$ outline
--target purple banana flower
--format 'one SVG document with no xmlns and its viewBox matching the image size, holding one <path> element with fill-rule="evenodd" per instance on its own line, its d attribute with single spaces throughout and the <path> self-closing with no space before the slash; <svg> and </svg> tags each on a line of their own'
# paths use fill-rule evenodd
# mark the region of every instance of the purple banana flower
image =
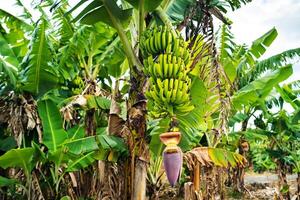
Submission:
<svg viewBox="0 0 300 200">
<path fill-rule="evenodd" d="M 178 180 L 180 176 L 182 164 L 182 153 L 181 151 L 175 152 L 170 152 L 170 153 L 165 151 L 163 154 L 163 159 L 165 171 L 169 182 L 171 186 L 174 186 Z"/>
</svg>

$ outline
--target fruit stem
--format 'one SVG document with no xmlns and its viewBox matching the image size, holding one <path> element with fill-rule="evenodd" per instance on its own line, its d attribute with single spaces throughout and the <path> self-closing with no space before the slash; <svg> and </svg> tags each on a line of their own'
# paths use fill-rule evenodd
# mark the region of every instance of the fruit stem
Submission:
<svg viewBox="0 0 300 200">
<path fill-rule="evenodd" d="M 171 22 L 165 12 L 160 5 L 155 11 L 156 13 L 162 21 L 173 33 L 177 34 L 173 29 L 172 23 Z"/>
<path fill-rule="evenodd" d="M 170 129 L 168 130 L 173 131 L 178 131 L 179 130 L 178 127 L 179 123 L 176 117 L 174 115 L 172 118 L 171 116 Z"/>
</svg>

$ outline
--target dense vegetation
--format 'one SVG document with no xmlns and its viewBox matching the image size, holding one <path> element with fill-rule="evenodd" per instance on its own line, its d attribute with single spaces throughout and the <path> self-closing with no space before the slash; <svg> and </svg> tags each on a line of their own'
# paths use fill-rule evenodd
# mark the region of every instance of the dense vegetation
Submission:
<svg viewBox="0 0 300 200">
<path fill-rule="evenodd" d="M 227 186 L 241 193 L 245 193 L 244 174 L 249 167 L 255 171 L 273 171 L 279 175 L 279 198 L 288 200 L 291 196 L 286 175 L 293 172 L 298 174 L 298 193 L 300 197 L 300 99 L 300 81 L 289 82 L 285 81 L 293 74 L 293 64 L 300 54 L 300 48 L 289 50 L 265 59 L 260 59 L 279 34 L 274 27 L 253 42 L 251 46 L 236 43 L 230 29 L 231 22 L 225 15 L 228 10 L 235 10 L 252 0 L 138 0 L 82 0 L 75 5 L 70 5 L 68 1 L 33 1 L 31 9 L 26 8 L 20 0 L 16 0 L 15 5 L 24 12 L 20 16 L 0 9 L 0 199 L 147 199 L 174 199 L 179 196 L 189 199 L 225 199 Z M 221 27 L 214 27 L 214 19 L 222 22 Z M 35 19 L 32 12 L 40 15 Z M 286 105 L 293 109 L 285 110 Z"/>
</svg>

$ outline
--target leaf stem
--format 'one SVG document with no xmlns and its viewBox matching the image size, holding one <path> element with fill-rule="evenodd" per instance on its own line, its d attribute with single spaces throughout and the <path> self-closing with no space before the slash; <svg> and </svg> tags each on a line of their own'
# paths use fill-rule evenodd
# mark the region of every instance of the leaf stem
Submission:
<svg viewBox="0 0 300 200">
<path fill-rule="evenodd" d="M 123 43 L 124 51 L 128 59 L 130 66 L 135 66 L 139 69 L 142 70 L 143 68 L 143 66 L 135 54 L 133 49 L 128 39 L 124 30 L 124 28 L 121 23 L 114 15 L 111 10 L 112 10 L 110 4 L 111 4 L 110 0 L 102 0 L 103 4 L 106 9 L 115 28 L 116 29 L 122 43 Z"/>
<path fill-rule="evenodd" d="M 144 19 L 145 15 L 144 4 L 144 0 L 140 0 L 139 7 L 139 34 L 138 32 L 139 36 L 139 40 L 138 41 L 142 40 L 141 39 L 142 34 L 144 29 Z"/>
</svg>

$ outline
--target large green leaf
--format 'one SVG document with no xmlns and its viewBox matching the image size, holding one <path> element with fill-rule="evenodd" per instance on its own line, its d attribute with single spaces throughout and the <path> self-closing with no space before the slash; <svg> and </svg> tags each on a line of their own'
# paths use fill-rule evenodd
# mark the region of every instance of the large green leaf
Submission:
<svg viewBox="0 0 300 200">
<path fill-rule="evenodd" d="M 10 84 L 15 85 L 16 85 L 17 77 L 19 66 L 19 62 L 16 56 L 12 50 L 9 43 L 6 40 L 1 32 L 0 33 L 0 47 L 1 45 L 0 52 L 0 74 L 3 73 L 9 78 L 8 81 Z"/>
<path fill-rule="evenodd" d="M 131 19 L 132 13 L 132 9 L 128 9 L 124 10 L 117 5 L 115 0 L 94 0 L 88 5 L 76 16 L 74 20 L 76 21 L 80 20 L 82 23 L 91 25 L 101 21 L 113 27 L 114 27 L 114 23 L 111 18 L 110 13 L 118 20 L 117 24 L 119 22 L 125 27 L 128 25 Z M 83 2 L 81 0 L 73 9 L 68 12 L 72 12 L 76 9 L 81 6 Z"/>
<path fill-rule="evenodd" d="M 169 5 L 167 12 L 167 14 L 170 18 L 172 21 L 177 22 L 182 22 L 186 13 L 188 8 L 196 1 L 194 0 L 174 0 L 171 5 Z"/>
<path fill-rule="evenodd" d="M 207 104 L 206 100 L 208 97 L 208 92 L 204 85 L 203 81 L 201 80 L 197 77 L 193 77 L 193 82 L 190 93 L 191 97 L 191 101 L 195 107 L 195 109 L 190 112 L 186 115 L 182 116 L 177 116 L 179 122 L 179 126 L 180 130 L 182 133 L 182 138 L 180 144 L 180 146 L 184 151 L 189 150 L 198 144 L 203 134 L 207 129 L 208 128 L 207 123 L 206 121 L 205 123 L 205 114 L 208 108 L 208 104 Z"/>
<path fill-rule="evenodd" d="M 94 152 L 90 152 L 90 153 L 83 155 L 80 157 L 76 159 L 72 160 L 68 163 L 68 166 L 66 171 L 70 172 L 75 171 L 77 171 L 86 167 L 92 164 L 95 160 L 95 158 L 93 157 L 95 153 Z"/>
<path fill-rule="evenodd" d="M 239 109 L 243 105 L 250 105 L 248 104 L 254 103 L 258 100 L 263 100 L 276 85 L 285 80 L 290 76 L 292 75 L 293 70 L 291 65 L 287 65 L 289 66 L 284 67 L 269 73 L 262 77 L 254 81 L 237 91 L 232 98 L 232 101 L 235 108 Z"/>
<path fill-rule="evenodd" d="M 279 54 L 275 55 L 263 60 L 259 61 L 251 71 L 250 74 L 255 78 L 268 70 L 275 70 L 282 66 L 289 64 L 294 60 L 292 59 L 296 59 L 300 57 L 300 48 L 296 48 L 294 49 L 290 49 Z"/>
<path fill-rule="evenodd" d="M 58 109 L 54 103 L 50 100 L 43 100 L 38 102 L 38 112 L 40 117 L 41 117 L 43 128 L 43 142 L 47 147 L 49 150 L 55 152 L 58 148 L 58 146 L 62 144 L 67 138 L 67 134 L 65 130 L 63 129 L 62 125 L 62 121 L 59 110 Z"/>
<path fill-rule="evenodd" d="M 111 101 L 108 99 L 104 97 L 97 96 L 91 95 L 85 95 L 85 97 L 87 100 L 87 105 L 89 109 L 93 109 L 92 108 L 98 109 L 109 110 L 110 108 Z"/>
<path fill-rule="evenodd" d="M 300 108 L 300 101 L 297 95 L 293 93 L 292 89 L 287 86 L 289 85 L 283 85 L 281 88 L 279 85 L 275 87 L 277 91 L 285 102 L 289 103 L 292 107 L 296 110 Z"/>
<path fill-rule="evenodd" d="M 0 158 L 0 167 L 4 168 L 5 169 L 9 167 L 18 167 L 23 169 L 26 175 L 29 175 L 34 165 L 34 163 L 32 163 L 32 161 L 34 154 L 34 149 L 32 148 L 24 148 L 20 149 L 13 149 L 7 152 L 3 155 Z"/>
<path fill-rule="evenodd" d="M 273 28 L 259 38 L 254 41 L 253 42 L 250 48 L 246 54 L 245 55 L 249 64 L 251 65 L 254 64 L 254 58 L 258 59 L 259 58 L 266 52 L 266 48 L 270 46 L 276 38 L 278 34 L 277 30 L 274 28 Z"/>
<path fill-rule="evenodd" d="M 61 147 L 65 148 L 67 153 L 69 154 L 70 153 L 76 155 L 80 155 L 92 152 L 97 150 L 105 152 L 113 151 L 118 152 L 123 155 L 127 153 L 127 148 L 122 139 L 115 136 L 107 135 L 107 134 L 106 130 L 102 131 L 99 130 L 101 129 L 96 130 L 98 135 L 94 136 L 92 136 L 84 137 L 84 130 L 82 126 L 76 126 L 71 129 L 68 130 L 69 139 L 65 140 L 65 142 L 60 145 Z M 99 134 L 100 131 L 101 133 Z"/>
<path fill-rule="evenodd" d="M 123 139 L 119 138 L 119 137 L 103 134 L 101 135 L 97 135 L 97 138 L 96 138 L 100 145 L 104 150 L 108 150 L 108 149 L 116 151 L 125 155 L 128 153 L 126 144 L 124 143 Z"/>
<path fill-rule="evenodd" d="M 70 153 L 78 155 L 81 154 L 93 151 L 100 149 L 99 148 L 97 144 L 96 140 L 94 136 L 89 136 L 91 137 L 84 137 L 75 139 L 68 141 L 67 141 L 63 144 L 66 148 L 67 146 L 67 152 Z"/>
<path fill-rule="evenodd" d="M 143 0 L 144 7 L 145 11 L 152 11 L 156 8 L 161 4 L 163 0 Z M 141 0 L 125 0 L 130 3 L 134 8 L 139 9 L 139 7 Z"/>
<path fill-rule="evenodd" d="M 49 43 L 46 33 L 46 21 L 43 19 L 41 19 L 33 34 L 32 39 L 30 46 L 30 51 L 29 51 L 23 64 L 25 68 L 22 73 L 22 85 L 23 83 L 22 89 L 30 92 L 36 95 L 40 95 L 55 87 L 59 81 L 58 76 L 54 67 L 50 65 L 52 54 L 50 50 Z"/>
<path fill-rule="evenodd" d="M 79 139 L 83 137 L 84 137 L 85 133 L 84 127 L 81 125 L 77 125 L 67 130 L 68 138 L 73 140 L 74 139 Z"/>
</svg>

